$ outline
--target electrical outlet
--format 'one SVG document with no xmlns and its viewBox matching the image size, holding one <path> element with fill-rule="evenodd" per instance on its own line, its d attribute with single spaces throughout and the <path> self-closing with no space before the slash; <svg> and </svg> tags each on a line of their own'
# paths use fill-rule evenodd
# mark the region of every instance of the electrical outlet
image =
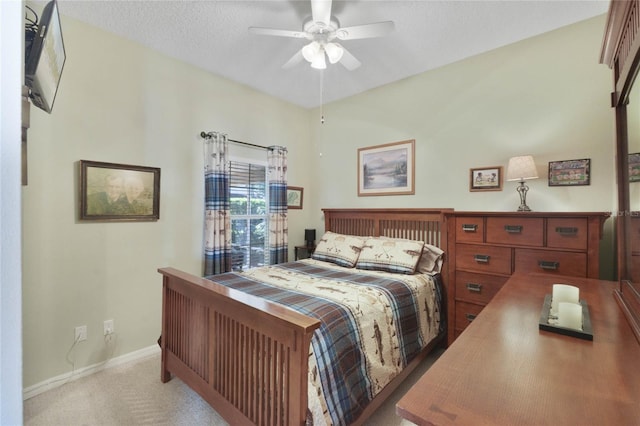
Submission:
<svg viewBox="0 0 640 426">
<path fill-rule="evenodd" d="M 83 341 L 87 339 L 87 327 L 88 326 L 84 325 L 83 326 L 79 326 L 75 327 L 75 341 L 78 342 Z"/>
<path fill-rule="evenodd" d="M 114 325 L 114 321 L 112 320 L 105 320 L 103 324 L 104 335 L 107 336 L 112 334 L 115 332 Z"/>
</svg>

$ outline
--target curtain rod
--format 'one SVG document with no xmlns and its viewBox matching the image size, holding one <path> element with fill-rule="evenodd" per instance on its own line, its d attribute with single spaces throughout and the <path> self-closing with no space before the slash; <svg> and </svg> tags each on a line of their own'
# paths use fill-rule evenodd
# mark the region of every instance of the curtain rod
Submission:
<svg viewBox="0 0 640 426">
<path fill-rule="evenodd" d="M 267 147 L 259 145 L 241 141 L 230 139 L 226 139 L 230 142 L 232 142 L 257 148 L 268 150 L 272 150 L 275 148 L 273 147 Z M 200 134 L 201 138 L 208 139 L 212 137 L 212 132 L 207 133 L 203 131 Z"/>
</svg>

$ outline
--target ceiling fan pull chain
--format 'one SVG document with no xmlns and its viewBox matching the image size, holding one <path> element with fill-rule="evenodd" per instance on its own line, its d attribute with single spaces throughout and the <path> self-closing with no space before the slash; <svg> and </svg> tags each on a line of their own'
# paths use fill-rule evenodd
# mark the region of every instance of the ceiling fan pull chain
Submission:
<svg viewBox="0 0 640 426">
<path fill-rule="evenodd" d="M 320 106 L 321 120 L 321 124 L 324 124 L 325 121 L 323 111 L 323 86 L 324 74 L 324 70 L 320 70 Z"/>
</svg>

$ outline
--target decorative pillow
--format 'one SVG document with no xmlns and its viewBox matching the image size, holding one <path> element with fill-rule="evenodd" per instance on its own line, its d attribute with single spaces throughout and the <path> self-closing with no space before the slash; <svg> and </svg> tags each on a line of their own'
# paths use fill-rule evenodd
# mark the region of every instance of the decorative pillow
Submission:
<svg viewBox="0 0 640 426">
<path fill-rule="evenodd" d="M 420 259 L 417 266 L 416 271 L 422 273 L 440 273 L 442 266 L 444 258 L 444 251 L 437 247 L 429 244 L 425 244 Z"/>
<path fill-rule="evenodd" d="M 355 236 L 339 234 L 327 231 L 319 241 L 312 256 L 313 259 L 334 263 L 338 265 L 351 268 L 355 265 L 365 240 L 364 238 Z"/>
<path fill-rule="evenodd" d="M 377 270 L 395 273 L 410 274 L 414 274 L 418 262 L 422 253 L 424 242 L 419 241 L 396 239 L 383 238 L 370 238 L 366 240 L 356 264 L 356 268 L 368 270 Z"/>
</svg>

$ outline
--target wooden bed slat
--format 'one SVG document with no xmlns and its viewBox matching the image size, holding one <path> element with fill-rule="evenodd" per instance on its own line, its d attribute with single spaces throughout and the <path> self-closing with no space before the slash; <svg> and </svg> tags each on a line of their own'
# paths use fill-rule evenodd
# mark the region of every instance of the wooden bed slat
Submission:
<svg viewBox="0 0 640 426">
<path fill-rule="evenodd" d="M 306 420 L 308 361 L 311 338 L 315 329 L 319 326 L 319 321 L 284 307 L 173 268 L 162 268 L 158 270 L 163 276 L 163 294 L 161 380 L 166 383 L 174 374 L 198 393 L 231 424 L 276 426 L 303 425 Z M 365 236 L 382 236 L 421 240 L 446 250 L 446 214 L 450 209 L 324 209 L 326 230 L 347 234 Z M 384 388 L 355 424 L 361 424 L 384 400 L 426 354 L 426 349 L 398 378 Z"/>
<path fill-rule="evenodd" d="M 215 362 L 213 379 L 210 386 L 240 411 L 253 423 L 269 425 L 288 425 L 288 401 L 290 369 L 290 350 L 285 343 L 280 342 L 229 317 L 215 311 L 213 325 L 213 351 Z"/>
</svg>

